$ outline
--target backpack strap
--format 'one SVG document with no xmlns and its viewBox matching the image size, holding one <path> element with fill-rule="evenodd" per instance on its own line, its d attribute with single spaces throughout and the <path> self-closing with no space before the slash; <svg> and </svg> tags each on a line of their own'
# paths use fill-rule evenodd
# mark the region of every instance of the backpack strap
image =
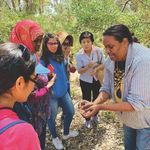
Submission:
<svg viewBox="0 0 150 150">
<path fill-rule="evenodd" d="M 96 50 L 97 60 L 98 58 L 98 64 L 101 64 L 102 62 L 102 57 L 101 55 L 101 60 L 98 52 L 98 50 Z"/>
<path fill-rule="evenodd" d="M 8 124 L 0 129 L 0 135 L 4 132 L 11 127 L 15 126 L 16 124 L 25 123 L 26 123 L 26 122 L 22 120 L 18 120 L 13 122 L 12 122 Z"/>
</svg>

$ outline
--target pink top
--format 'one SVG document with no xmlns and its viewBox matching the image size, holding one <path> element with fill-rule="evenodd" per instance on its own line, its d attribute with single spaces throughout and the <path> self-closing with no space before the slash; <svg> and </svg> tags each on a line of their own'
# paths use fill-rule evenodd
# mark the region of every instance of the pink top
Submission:
<svg viewBox="0 0 150 150">
<path fill-rule="evenodd" d="M 12 127 L 11 127 L 4 132 L 0 135 L 0 150 L 41 150 L 39 140 L 37 135 L 32 126 L 33 125 L 31 125 L 27 123 L 19 123 L 21 124 L 17 124 Z M 6 125 L 19 119 L 15 112 L 14 113 L 11 109 L 0 109 L 0 129 Z M 0 106 L 0 108 L 2 108 L 2 106 Z"/>
<path fill-rule="evenodd" d="M 35 98 L 37 97 L 41 97 L 48 93 L 49 91 L 49 90 L 46 86 L 42 88 L 37 90 L 34 92 Z"/>
</svg>

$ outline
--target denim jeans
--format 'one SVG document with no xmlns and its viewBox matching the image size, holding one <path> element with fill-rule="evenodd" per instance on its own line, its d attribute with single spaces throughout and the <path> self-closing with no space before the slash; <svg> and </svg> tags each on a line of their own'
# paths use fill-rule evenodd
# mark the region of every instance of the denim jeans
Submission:
<svg viewBox="0 0 150 150">
<path fill-rule="evenodd" d="M 125 150 L 150 150 L 150 128 L 138 129 L 134 129 L 129 127 L 128 128 L 125 124 L 123 128 L 124 130 L 124 138 Z"/>
<path fill-rule="evenodd" d="M 57 136 L 56 128 L 56 124 L 55 122 L 57 114 L 58 108 L 58 106 L 62 107 L 63 112 L 65 112 L 64 119 L 64 135 L 68 135 L 69 133 L 70 124 L 71 124 L 74 113 L 74 107 L 71 99 L 69 93 L 68 95 L 68 91 L 63 97 L 59 98 L 57 98 L 53 96 L 51 97 L 50 106 L 51 111 L 50 118 L 48 120 L 48 125 L 53 138 L 56 138 Z"/>
</svg>

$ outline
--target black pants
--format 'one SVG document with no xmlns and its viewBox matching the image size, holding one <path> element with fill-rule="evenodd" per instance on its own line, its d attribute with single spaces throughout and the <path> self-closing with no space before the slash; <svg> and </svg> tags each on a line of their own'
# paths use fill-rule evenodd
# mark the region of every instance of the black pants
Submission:
<svg viewBox="0 0 150 150">
<path fill-rule="evenodd" d="M 80 85 L 82 93 L 82 99 L 90 101 L 94 101 L 97 97 L 99 94 L 99 90 L 101 86 L 100 82 L 95 80 L 93 77 L 93 83 L 90 83 L 80 80 Z"/>
<path fill-rule="evenodd" d="M 99 94 L 99 90 L 101 86 L 100 82 L 95 80 L 93 77 L 93 83 L 90 83 L 80 80 L 80 85 L 82 93 L 82 98 L 83 100 L 94 101 L 96 99 Z M 90 120 L 90 118 L 85 120 L 88 120 L 86 121 Z"/>
</svg>

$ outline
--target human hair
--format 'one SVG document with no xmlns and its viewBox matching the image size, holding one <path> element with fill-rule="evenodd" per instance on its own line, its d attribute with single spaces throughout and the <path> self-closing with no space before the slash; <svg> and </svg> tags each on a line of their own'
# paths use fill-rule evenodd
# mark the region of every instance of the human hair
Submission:
<svg viewBox="0 0 150 150">
<path fill-rule="evenodd" d="M 85 31 L 81 33 L 79 39 L 80 44 L 82 40 L 86 38 L 89 38 L 92 42 L 93 44 L 94 40 L 94 37 L 92 33 L 88 31 Z"/>
<path fill-rule="evenodd" d="M 65 40 L 67 40 L 69 41 L 69 46 L 73 46 L 73 36 L 72 35 L 68 35 L 64 41 L 62 44 L 63 45 L 65 45 L 65 42 L 64 44 Z"/>
<path fill-rule="evenodd" d="M 51 33 L 47 33 L 47 35 L 46 33 L 43 39 L 42 52 L 42 56 L 41 56 L 45 63 L 45 67 L 46 66 L 50 63 L 48 58 L 47 55 L 49 54 L 55 58 L 58 59 L 55 57 L 59 56 L 57 57 L 62 56 L 63 57 L 62 47 L 59 40 L 58 39 L 55 35 Z M 48 49 L 47 44 L 50 38 L 53 38 L 57 40 L 58 44 L 57 50 L 56 53 L 51 53 Z"/>
<path fill-rule="evenodd" d="M 9 91 L 10 88 L 12 88 L 16 81 L 18 77 L 23 76 L 23 77 L 26 83 L 27 82 L 30 80 L 30 76 L 34 73 L 35 67 L 35 63 L 32 59 L 28 50 L 25 46 L 21 45 L 18 45 L 14 43 L 2 43 L 4 44 L 0 44 L 0 95 L 4 94 L 5 92 Z"/>
<path fill-rule="evenodd" d="M 134 42 L 136 43 L 140 43 L 138 39 L 134 34 L 135 33 L 131 33 L 133 41 Z"/>
<path fill-rule="evenodd" d="M 133 43 L 132 35 L 129 30 L 128 27 L 122 24 L 117 24 L 119 25 L 114 25 L 110 27 L 104 31 L 103 36 L 113 36 L 118 42 L 122 42 L 124 38 L 127 38 L 129 43 Z"/>
</svg>

